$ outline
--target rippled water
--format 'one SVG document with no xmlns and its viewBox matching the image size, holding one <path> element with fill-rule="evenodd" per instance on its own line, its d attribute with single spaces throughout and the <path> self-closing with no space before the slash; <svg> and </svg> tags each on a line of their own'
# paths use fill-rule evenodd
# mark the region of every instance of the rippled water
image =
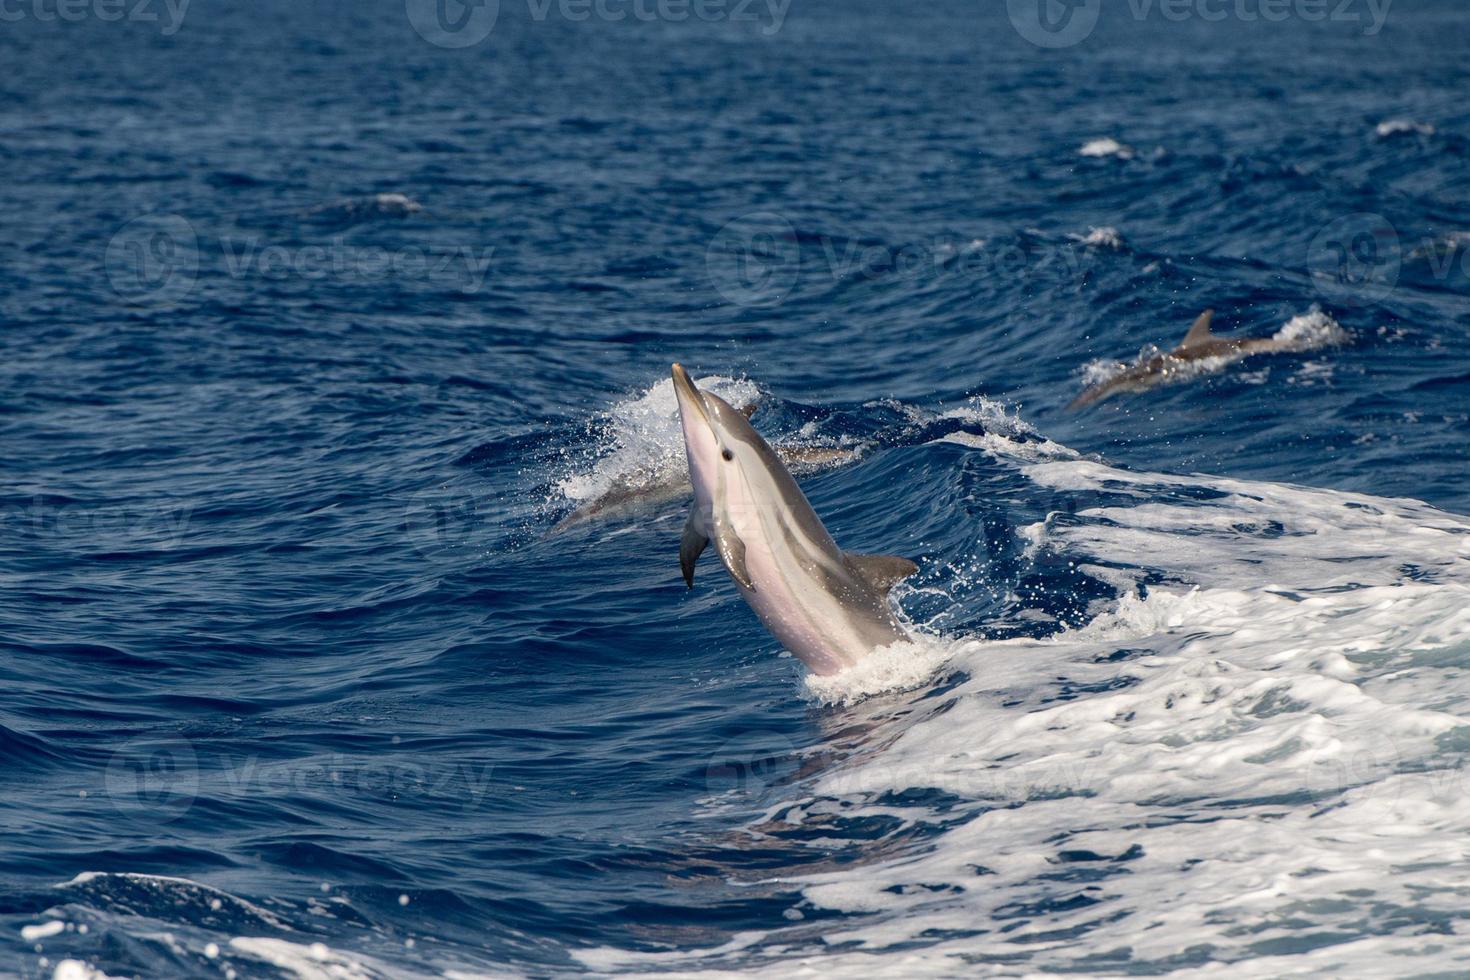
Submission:
<svg viewBox="0 0 1470 980">
<path fill-rule="evenodd" d="M 381 977 L 828 970 L 899 977 L 964 973 L 1463 973 L 1470 692 L 1470 300 L 1470 22 L 1457 2 L 1345 6 L 1327 20 L 1166 17 L 1161 6 L 1106 4 L 1098 20 L 1027 22 L 1027 4 L 764 3 L 686 18 L 499 0 L 447 35 L 426 4 L 205 6 L 22 9 L 0 27 L 0 216 L 0 679 L 0 975 Z M 680 444 L 667 370 L 674 359 L 756 411 L 755 424 L 779 445 L 823 450 L 803 487 L 843 546 L 920 560 L 896 599 L 924 641 L 833 678 L 809 678 L 764 632 L 711 558 L 687 592 L 678 571 Z M 1207 306 L 1222 334 L 1299 338 L 1298 351 L 1196 364 L 1156 388 L 1066 413 L 1081 387 L 1173 345 Z M 652 482 L 666 490 L 550 532 L 610 490 Z"/>
</svg>

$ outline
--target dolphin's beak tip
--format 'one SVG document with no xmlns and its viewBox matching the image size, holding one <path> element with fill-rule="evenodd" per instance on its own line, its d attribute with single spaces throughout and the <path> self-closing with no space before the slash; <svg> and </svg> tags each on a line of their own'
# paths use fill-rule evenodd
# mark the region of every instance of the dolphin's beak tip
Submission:
<svg viewBox="0 0 1470 980">
<path fill-rule="evenodd" d="M 708 421 L 708 410 L 702 393 L 684 367 L 679 362 L 674 362 L 671 366 L 673 386 L 682 418 L 686 412 L 693 411 L 698 416 Z"/>
</svg>

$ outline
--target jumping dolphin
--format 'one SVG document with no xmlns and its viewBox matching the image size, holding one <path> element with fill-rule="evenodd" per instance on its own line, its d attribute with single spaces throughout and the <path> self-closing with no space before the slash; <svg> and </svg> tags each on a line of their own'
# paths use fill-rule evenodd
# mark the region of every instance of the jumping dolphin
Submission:
<svg viewBox="0 0 1470 980">
<path fill-rule="evenodd" d="M 686 584 L 692 588 L 696 561 L 711 541 L 744 598 L 773 636 L 817 674 L 832 674 L 854 664 L 876 648 L 910 638 L 896 618 L 886 596 L 893 585 L 917 570 L 916 563 L 901 557 L 861 555 L 841 551 L 780 459 L 742 413 L 714 394 L 697 388 L 683 367 L 676 363 L 671 367 L 695 501 L 681 540 L 680 563 Z"/>
<path fill-rule="evenodd" d="M 689 493 L 690 485 L 687 468 L 681 467 L 671 472 L 643 469 L 618 477 L 606 491 L 580 505 L 557 522 L 550 533 L 556 534 L 589 521 L 620 518 L 667 502 Z M 814 445 L 772 446 L 780 461 L 795 475 L 806 475 L 854 461 L 862 455 L 862 449 Z M 753 403 L 737 409 L 749 419 L 756 407 Z"/>
<path fill-rule="evenodd" d="M 1067 406 L 1067 410 L 1076 410 L 1094 404 L 1116 393 L 1145 391 L 1171 380 L 1172 376 L 1191 363 L 1211 358 L 1242 359 L 1256 354 L 1302 350 L 1300 342 L 1275 338 L 1221 338 L 1210 332 L 1214 310 L 1207 310 L 1200 315 L 1177 348 L 1170 352 L 1154 356 L 1086 389 Z"/>
</svg>

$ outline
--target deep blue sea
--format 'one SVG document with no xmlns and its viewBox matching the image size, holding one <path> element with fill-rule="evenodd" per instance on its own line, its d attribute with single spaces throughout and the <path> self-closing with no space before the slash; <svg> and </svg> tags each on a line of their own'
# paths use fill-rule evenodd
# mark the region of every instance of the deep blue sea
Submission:
<svg viewBox="0 0 1470 980">
<path fill-rule="evenodd" d="M 337 3 L 23 0 L 0 5 L 0 977 L 398 978 L 599 975 L 1470 975 L 1470 140 L 1470 13 L 1460 0 L 1112 1 L 514 0 Z M 740 403 L 772 442 L 834 451 L 802 486 L 844 548 L 914 557 L 922 568 L 894 597 L 922 643 L 830 678 L 813 678 L 763 630 L 713 557 L 687 591 L 676 558 L 687 505 L 674 488 L 551 530 L 619 488 L 676 484 L 685 465 L 668 373 L 673 360 Z M 1082 387 L 1175 344 L 1206 307 L 1221 335 L 1283 338 L 1286 352 L 1192 364 L 1153 387 L 1067 412 Z"/>
</svg>

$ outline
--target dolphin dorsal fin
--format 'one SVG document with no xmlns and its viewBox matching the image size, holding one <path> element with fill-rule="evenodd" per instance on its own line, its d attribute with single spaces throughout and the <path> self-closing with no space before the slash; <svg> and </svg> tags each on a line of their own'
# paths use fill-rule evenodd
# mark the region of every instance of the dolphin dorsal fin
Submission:
<svg viewBox="0 0 1470 980">
<path fill-rule="evenodd" d="M 740 413 L 748 420 L 757 412 L 757 402 L 752 402 L 739 409 Z"/>
<path fill-rule="evenodd" d="M 918 564 L 906 558 L 888 555 L 870 555 L 845 552 L 845 558 L 850 568 L 866 581 L 881 595 L 885 595 L 896 583 L 913 574 L 918 570 Z"/>
<path fill-rule="evenodd" d="M 1211 327 L 1213 316 L 1213 310 L 1211 309 L 1203 312 L 1194 323 L 1176 350 L 1184 351 L 1207 344 L 1214 339 Z"/>
</svg>

